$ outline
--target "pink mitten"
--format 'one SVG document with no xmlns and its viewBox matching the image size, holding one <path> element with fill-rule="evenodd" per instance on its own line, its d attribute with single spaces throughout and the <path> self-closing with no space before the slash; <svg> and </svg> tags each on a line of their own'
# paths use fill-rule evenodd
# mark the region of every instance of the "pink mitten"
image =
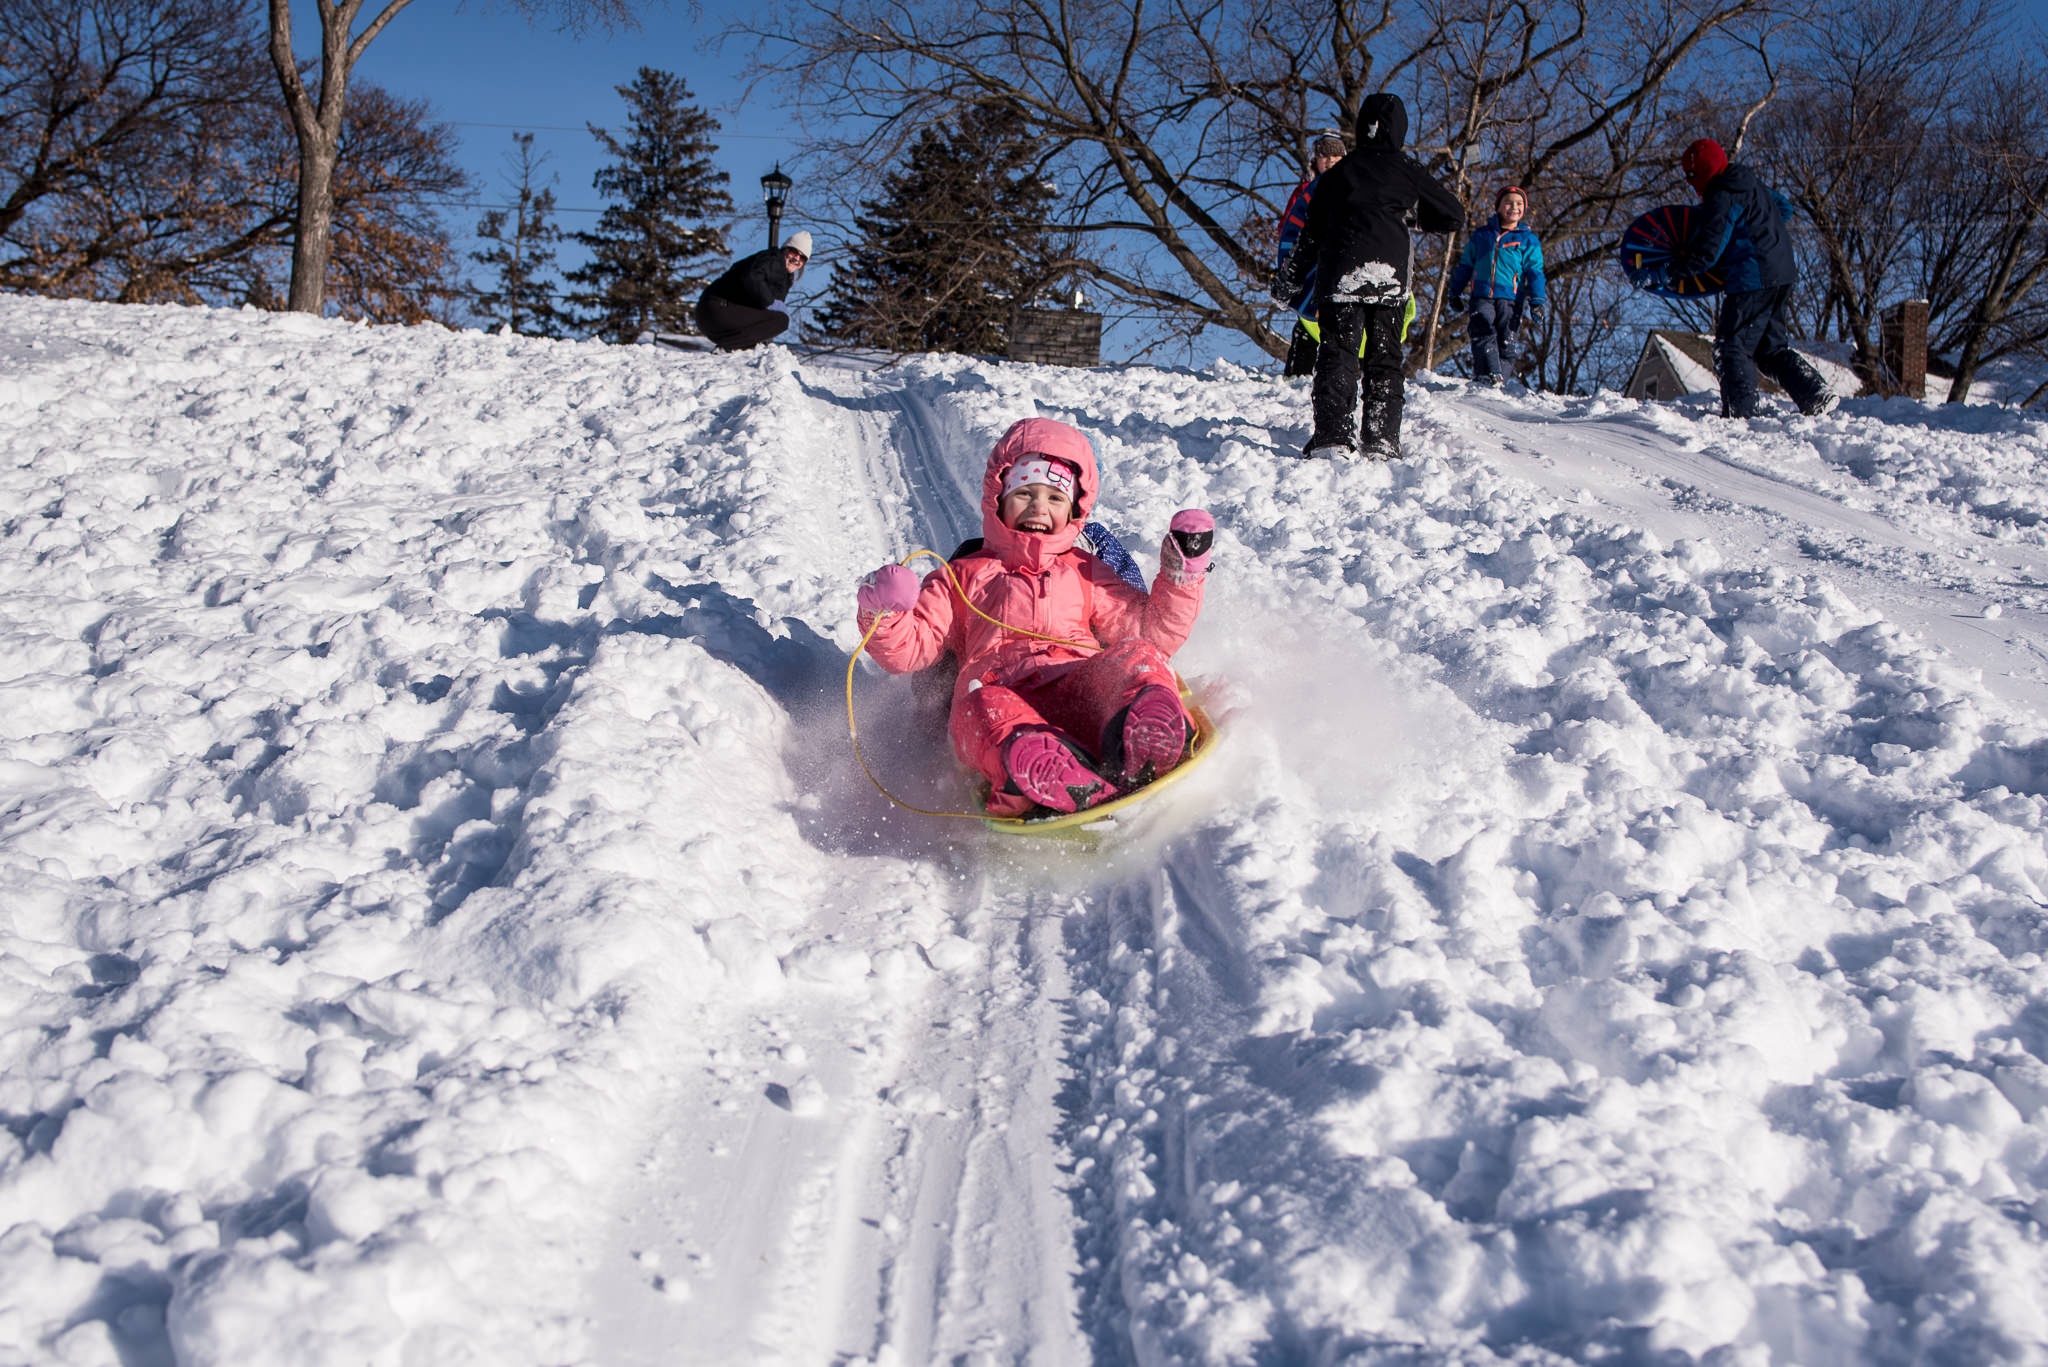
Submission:
<svg viewBox="0 0 2048 1367">
<path fill-rule="evenodd" d="M 1206 510 L 1188 509 L 1178 512 L 1171 520 L 1169 533 L 1161 546 L 1161 568 L 1172 581 L 1183 584 L 1198 581 L 1205 576 L 1210 566 L 1215 520 Z"/>
<path fill-rule="evenodd" d="M 910 611 L 915 605 L 920 589 L 920 580 L 914 572 L 902 565 L 889 564 L 862 578 L 857 593 L 858 612 L 863 622 L 877 615 Z"/>
</svg>

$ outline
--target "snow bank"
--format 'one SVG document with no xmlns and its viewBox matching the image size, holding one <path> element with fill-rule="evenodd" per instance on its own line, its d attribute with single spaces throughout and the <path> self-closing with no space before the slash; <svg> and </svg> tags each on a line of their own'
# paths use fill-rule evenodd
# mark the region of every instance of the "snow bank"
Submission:
<svg viewBox="0 0 2048 1367">
<path fill-rule="evenodd" d="M 735 362 L 710 386 L 648 352 L 169 309 L 110 309 L 9 299 L 0 361 L 5 537 L 0 564 L 0 783 L 0 1061 L 0 1349 L 84 1361 L 564 1361 L 583 1351 L 583 1291 L 571 1270 L 593 1243 L 592 1211 L 631 1163 L 678 1054 L 708 1047 L 833 932 L 825 902 L 858 909 L 867 894 L 800 860 L 787 701 L 843 655 L 759 605 L 816 607 L 850 568 L 830 505 L 763 478 L 752 452 L 798 441 L 792 376 Z"/>
<path fill-rule="evenodd" d="M 1854 401 L 1827 418 L 1736 423 L 1628 400 L 1515 400 L 1556 452 L 1598 435 L 1764 471 L 1792 496 L 1882 516 L 1954 551 L 1939 562 L 1873 543 L 1759 559 L 1653 534 L 1524 480 L 1461 384 L 1416 385 L 1402 464 L 1303 463 L 1305 392 L 1240 369 L 1062 371 L 932 357 L 873 372 L 765 352 L 725 358 L 236 314 L 0 299 L 0 1300 L 0 1358 L 78 1362 L 566 1362 L 692 1352 L 709 1361 L 1107 1354 L 1146 1362 L 2041 1361 L 2048 1187 L 2048 737 L 1829 573 L 1852 560 L 1929 581 L 2039 550 L 2048 433 L 2013 412 Z M 1146 561 L 1175 508 L 1215 510 L 1219 560 L 1202 626 L 1180 660 L 1225 723 L 1226 747 L 1140 842 L 1094 863 L 1005 846 L 883 808 L 838 742 L 853 577 L 887 557 L 970 533 L 979 462 L 1004 426 L 1038 412 L 1082 425 L 1104 460 L 1107 517 Z M 606 1261 L 649 1146 L 680 1133 L 694 1157 L 663 1180 L 760 1199 L 737 1215 L 684 1201 L 675 1244 Z M 917 742 L 909 689 L 870 677 L 857 690 L 877 767 L 913 795 L 958 803 L 958 784 Z M 930 1224 L 1049 1204 L 1065 1211 L 1068 1252 Z M 909 1169 L 970 1150 L 958 1181 L 1041 1183 L 1035 1203 L 928 1190 Z M 977 1087 L 1029 1073 L 1042 1113 L 943 1096 L 924 1074 Z M 1075 1296 L 1071 1326 L 1039 1310 L 985 1333 L 991 1304 L 1060 1304 Z M 973 1296 L 927 1294 L 965 1266 Z"/>
</svg>

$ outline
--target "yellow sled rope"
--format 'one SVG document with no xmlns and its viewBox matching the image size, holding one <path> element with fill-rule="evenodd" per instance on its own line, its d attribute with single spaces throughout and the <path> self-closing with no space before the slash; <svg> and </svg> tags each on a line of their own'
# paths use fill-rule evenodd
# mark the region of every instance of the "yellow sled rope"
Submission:
<svg viewBox="0 0 2048 1367">
<path fill-rule="evenodd" d="M 849 662 L 845 680 L 845 697 L 850 741 L 858 764 L 873 786 L 894 805 L 919 815 L 981 821 L 996 830 L 1026 828 L 1033 832 L 1058 830 L 1098 821 L 1180 779 L 1207 754 L 1214 727 L 1176 671 L 1177 688 L 1195 732 L 1183 761 L 1150 783 L 1104 803 L 1075 812 L 1038 817 L 940 811 L 919 808 L 896 797 L 871 771 L 860 749 L 853 703 L 853 682 L 857 663 L 882 619 L 879 615 L 862 637 Z M 1092 653 L 1100 650 L 1100 645 L 1085 645 L 1014 626 L 983 612 L 965 593 L 946 558 L 927 548 L 918 548 L 898 562 L 906 567 L 921 556 L 936 559 L 959 600 L 978 616 L 1006 631 Z"/>
</svg>

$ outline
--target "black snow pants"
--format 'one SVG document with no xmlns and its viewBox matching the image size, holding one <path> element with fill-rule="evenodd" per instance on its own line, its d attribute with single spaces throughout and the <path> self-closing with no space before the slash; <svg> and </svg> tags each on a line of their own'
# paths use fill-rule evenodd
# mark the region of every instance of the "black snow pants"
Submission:
<svg viewBox="0 0 2048 1367">
<path fill-rule="evenodd" d="M 1363 447 L 1366 454 L 1387 459 L 1397 454 L 1403 407 L 1403 304 L 1324 303 L 1319 310 L 1322 342 L 1317 351 L 1313 392 L 1314 433 L 1308 449 L 1335 445 L 1361 450 L 1358 414 L 1363 399 Z"/>
<path fill-rule="evenodd" d="M 1759 368 L 1785 389 L 1802 413 L 1815 412 L 1826 394 L 1825 380 L 1816 369 L 1790 346 L 1787 319 L 1793 286 L 1782 285 L 1726 294 L 1716 318 L 1714 351 L 1715 367 L 1721 388 L 1723 416 L 1754 417 L 1761 405 L 1757 372 Z"/>
<path fill-rule="evenodd" d="M 1469 311 L 1469 328 L 1474 379 L 1482 382 L 1499 380 L 1503 363 L 1512 365 L 1514 345 L 1521 323 L 1521 308 L 1516 300 L 1508 298 L 1473 298 Z"/>
<path fill-rule="evenodd" d="M 776 310 L 752 308 L 706 292 L 701 296 L 694 312 L 695 319 L 706 338 L 721 350 L 732 351 L 747 349 L 772 339 L 787 328 L 790 320 L 787 314 Z"/>
</svg>

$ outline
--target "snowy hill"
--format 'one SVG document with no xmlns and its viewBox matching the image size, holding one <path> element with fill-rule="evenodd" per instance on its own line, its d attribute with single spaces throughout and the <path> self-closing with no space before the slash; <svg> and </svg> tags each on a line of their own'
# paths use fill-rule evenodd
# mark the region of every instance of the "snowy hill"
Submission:
<svg viewBox="0 0 2048 1367">
<path fill-rule="evenodd" d="M 2048 731 L 2048 425 L 2006 410 L 1854 400 L 1829 418 L 1728 423 L 1698 408 L 1412 387 L 1408 461 L 1392 467 L 1302 463 L 1306 392 L 1249 371 L 1063 371 L 934 358 L 877 370 L 767 352 L 727 358 L 237 313 L 0 301 L 0 1363 L 700 1363 L 2016 1363 L 2048 1360 Z M 994 436 L 1034 412 L 1076 422 L 1103 456 L 1107 518 L 1148 560 L 1174 508 L 1208 506 L 1222 528 L 1207 610 L 1181 661 L 1224 726 L 1218 757 L 1109 854 L 1041 848 L 890 808 L 853 766 L 840 701 L 858 573 L 975 532 L 974 487 Z M 966 801 L 903 681 L 863 671 L 856 696 L 869 761 L 911 800 Z"/>
</svg>

